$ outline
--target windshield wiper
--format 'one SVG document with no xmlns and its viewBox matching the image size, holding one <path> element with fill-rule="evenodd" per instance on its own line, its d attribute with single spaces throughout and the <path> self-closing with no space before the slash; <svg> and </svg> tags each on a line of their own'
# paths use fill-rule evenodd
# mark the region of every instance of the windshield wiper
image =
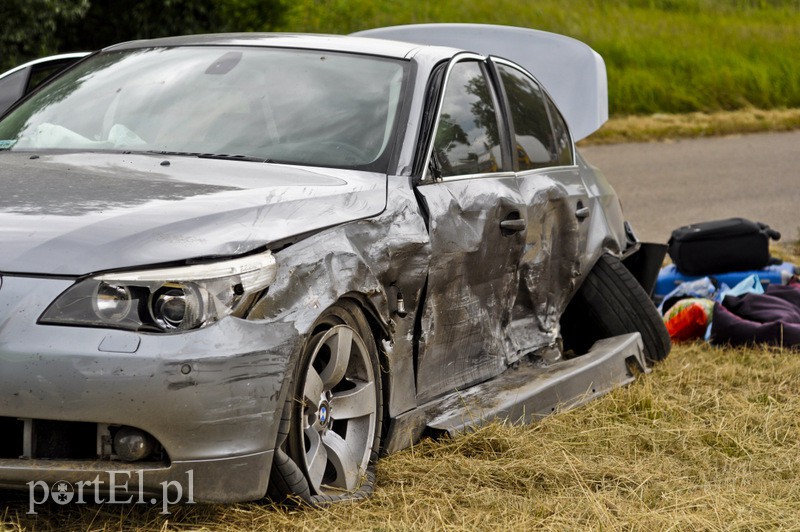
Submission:
<svg viewBox="0 0 800 532">
<path fill-rule="evenodd" d="M 200 154 L 196 156 L 199 158 L 216 159 L 225 159 L 267 163 L 274 162 L 267 158 L 251 156 L 236 154 Z"/>
<path fill-rule="evenodd" d="M 252 162 L 270 163 L 274 161 L 267 158 L 243 155 L 235 154 L 221 154 L 192 152 L 168 151 L 155 151 L 151 150 L 146 152 L 148 153 L 171 156 L 186 156 L 209 159 L 238 160 Z"/>
</svg>

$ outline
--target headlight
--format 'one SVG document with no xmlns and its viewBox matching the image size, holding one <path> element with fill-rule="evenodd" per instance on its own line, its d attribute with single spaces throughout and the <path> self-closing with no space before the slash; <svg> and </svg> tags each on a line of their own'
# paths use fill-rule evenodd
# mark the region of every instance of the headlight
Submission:
<svg viewBox="0 0 800 532">
<path fill-rule="evenodd" d="M 202 327 L 229 315 L 241 315 L 252 302 L 254 296 L 270 285 L 275 279 L 277 267 L 273 255 L 269 251 L 260 254 L 222 262 L 179 267 L 106 274 L 81 280 L 60 295 L 40 318 L 39 323 L 93 326 L 138 330 L 180 331 Z"/>
</svg>

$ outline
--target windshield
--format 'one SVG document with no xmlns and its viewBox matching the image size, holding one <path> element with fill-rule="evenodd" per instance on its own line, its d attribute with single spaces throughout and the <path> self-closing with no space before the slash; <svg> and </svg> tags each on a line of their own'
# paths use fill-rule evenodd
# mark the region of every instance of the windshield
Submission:
<svg viewBox="0 0 800 532">
<path fill-rule="evenodd" d="M 0 150 L 51 150 L 128 151 L 227 157 L 308 165 L 385 170 L 400 101 L 405 69 L 405 62 L 358 55 L 304 50 L 208 46 L 204 47 L 155 48 L 102 53 L 86 61 L 44 88 L 0 121 Z"/>
</svg>

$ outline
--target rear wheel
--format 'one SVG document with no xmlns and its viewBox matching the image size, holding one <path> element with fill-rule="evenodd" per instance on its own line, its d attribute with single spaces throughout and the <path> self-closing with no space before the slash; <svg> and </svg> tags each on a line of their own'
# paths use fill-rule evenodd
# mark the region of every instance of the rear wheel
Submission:
<svg viewBox="0 0 800 532">
<path fill-rule="evenodd" d="M 305 344 L 294 375 L 291 395 L 285 407 L 270 479 L 270 496 L 279 499 L 294 496 L 313 504 L 363 497 L 371 493 L 374 486 L 374 467 L 380 444 L 383 407 L 379 364 L 376 345 L 366 320 L 354 302 L 342 301 L 329 309 L 318 319 Z"/>
<path fill-rule="evenodd" d="M 645 357 L 650 364 L 665 359 L 670 351 L 670 340 L 662 319 L 649 297 L 635 278 L 619 259 L 610 255 L 602 255 L 564 312 L 561 320 L 565 349 L 580 353 L 586 352 L 594 342 L 600 339 L 638 331 L 642 337 Z"/>
</svg>

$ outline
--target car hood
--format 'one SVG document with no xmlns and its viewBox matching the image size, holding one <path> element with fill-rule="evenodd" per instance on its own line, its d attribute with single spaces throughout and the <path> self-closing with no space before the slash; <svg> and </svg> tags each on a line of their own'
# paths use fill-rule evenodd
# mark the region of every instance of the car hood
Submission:
<svg viewBox="0 0 800 532">
<path fill-rule="evenodd" d="M 386 178 L 384 174 L 237 161 L 139 154 L 80 153 L 40 155 L 7 152 L 0 154 L 0 271 L 7 272 L 69 276 L 212 256 L 234 256 L 279 240 L 380 213 L 386 205 Z"/>
</svg>

